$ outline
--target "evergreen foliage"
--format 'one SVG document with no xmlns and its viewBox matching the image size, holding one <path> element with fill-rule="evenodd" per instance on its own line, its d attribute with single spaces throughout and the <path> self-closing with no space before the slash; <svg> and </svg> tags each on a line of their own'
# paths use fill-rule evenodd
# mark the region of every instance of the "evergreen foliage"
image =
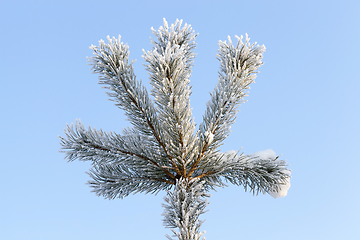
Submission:
<svg viewBox="0 0 360 240">
<path fill-rule="evenodd" d="M 289 184 L 290 172 L 286 167 L 286 162 L 275 156 L 267 158 L 255 155 L 246 155 L 233 152 L 222 153 L 218 150 L 230 132 L 230 128 L 235 120 L 238 106 L 243 102 L 250 84 L 254 82 L 258 68 L 263 64 L 262 59 L 265 47 L 250 43 L 247 34 L 243 43 L 243 37 L 237 37 L 237 43 L 233 44 L 229 36 L 227 41 L 220 41 L 217 57 L 220 62 L 219 81 L 212 93 L 198 131 L 196 131 L 189 100 L 191 93 L 190 79 L 193 62 L 196 35 L 189 25 L 182 26 L 182 21 L 178 20 L 169 27 L 164 18 L 164 26 L 152 31 L 155 36 L 152 50 L 144 53 L 143 57 L 150 75 L 150 82 L 152 86 L 151 94 L 155 102 L 151 99 L 146 89 L 134 74 L 133 61 L 129 61 L 129 47 L 121 42 L 121 38 L 108 38 L 108 44 L 101 40 L 98 46 L 91 46 L 95 54 L 90 60 L 93 72 L 99 74 L 100 83 L 109 90 L 108 94 L 118 107 L 124 111 L 133 128 L 125 128 L 122 134 L 87 128 L 79 121 L 66 127 L 65 137 L 60 137 L 63 151 L 69 161 L 79 160 L 93 163 L 89 173 L 92 179 L 89 183 L 95 193 L 108 199 L 121 198 L 138 192 L 155 193 L 163 190 L 168 192 L 165 202 L 164 225 L 171 228 L 179 228 L 180 232 L 172 231 L 181 240 L 196 240 L 201 238 L 199 215 L 203 213 L 207 203 L 208 191 L 220 186 L 226 186 L 226 182 L 241 186 L 255 194 L 262 193 L 278 193 L 283 185 Z"/>
<path fill-rule="evenodd" d="M 177 232 L 172 229 L 174 236 L 177 236 L 179 240 L 199 240 L 205 232 L 200 232 L 200 227 L 204 221 L 199 221 L 199 216 L 207 211 L 203 211 L 209 203 L 208 203 L 206 198 L 211 196 L 204 191 L 203 182 L 197 179 L 193 179 L 189 181 L 186 179 L 182 178 L 177 181 L 173 192 L 169 191 L 164 199 L 167 204 L 162 204 L 165 209 L 163 214 L 164 218 L 164 226 L 172 228 L 177 228 L 181 231 Z M 170 236 L 166 235 L 169 240 L 173 240 Z"/>
</svg>

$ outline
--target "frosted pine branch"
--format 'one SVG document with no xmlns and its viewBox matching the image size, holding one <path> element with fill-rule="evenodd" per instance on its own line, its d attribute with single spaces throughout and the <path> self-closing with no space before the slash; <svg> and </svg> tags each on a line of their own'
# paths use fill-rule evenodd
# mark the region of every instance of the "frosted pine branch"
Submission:
<svg viewBox="0 0 360 240">
<path fill-rule="evenodd" d="M 169 192 L 165 198 L 164 225 L 171 228 L 178 228 L 178 232 L 172 229 L 174 236 L 181 240 L 199 240 L 205 232 L 200 232 L 201 222 L 199 218 L 208 204 L 206 200 L 209 196 L 207 192 L 230 183 L 243 187 L 254 194 L 267 193 L 276 198 L 286 196 L 290 183 L 291 172 L 287 167 L 286 161 L 282 160 L 271 150 L 262 151 L 249 155 L 232 151 L 221 154 L 219 148 L 230 133 L 230 129 L 235 120 L 239 105 L 243 102 L 251 83 L 255 80 L 258 69 L 261 65 L 265 47 L 250 43 L 247 34 L 243 43 L 243 37 L 237 37 L 237 43 L 233 44 L 230 36 L 227 41 L 220 41 L 217 57 L 220 62 L 219 80 L 207 104 L 203 120 L 196 133 L 190 103 L 191 87 L 190 83 L 191 71 L 193 65 L 196 34 L 188 24 L 182 25 L 181 19 L 169 26 L 164 18 L 164 26 L 152 31 L 155 37 L 152 41 L 153 47 L 151 51 L 144 51 L 143 57 L 146 63 L 146 68 L 150 74 L 151 94 L 154 98 L 154 105 L 146 89 L 136 78 L 133 67 L 133 61 L 129 61 L 129 47 L 118 39 L 108 37 L 108 44 L 101 40 L 98 46 L 91 46 L 95 55 L 89 59 L 94 73 L 99 74 L 99 82 L 109 90 L 108 94 L 118 107 L 124 111 L 133 128 L 126 129 L 120 134 L 90 128 L 86 129 L 80 122 L 67 126 L 64 137 L 60 137 L 63 151 L 69 161 L 89 161 L 93 164 L 89 174 L 91 178 L 89 184 L 97 195 L 110 199 L 121 198 L 139 192 L 148 193 Z"/>
<path fill-rule="evenodd" d="M 151 141 L 148 141 L 146 137 L 140 135 L 132 130 L 124 130 L 125 135 L 120 135 L 112 132 L 106 133 L 101 130 L 91 129 L 90 127 L 87 131 L 81 122 L 77 121 L 75 125 L 68 126 L 65 132 L 67 138 L 60 137 L 63 151 L 69 161 L 73 161 L 76 159 L 83 161 L 90 161 L 96 164 L 101 164 L 110 163 L 116 165 L 122 164 L 122 165 L 139 170 L 143 169 L 147 170 L 150 168 L 157 172 L 159 177 L 175 178 L 167 166 L 166 156 L 162 154 L 158 146 Z M 141 146 L 148 146 L 148 148 L 144 148 Z M 172 180 L 174 185 L 175 180 Z"/>
<path fill-rule="evenodd" d="M 166 143 L 169 150 L 169 155 L 174 156 L 172 160 L 179 175 L 187 176 L 187 166 L 194 157 L 195 148 L 197 139 L 194 135 L 195 127 L 192 116 L 189 97 L 191 94 L 190 78 L 193 59 L 195 55 L 193 50 L 196 46 L 194 42 L 196 35 L 192 30 L 190 26 L 186 24 L 181 28 L 182 22 L 178 20 L 169 27 L 164 18 L 164 27 L 160 27 L 158 31 L 151 29 L 157 40 L 151 40 L 154 46 L 152 51 L 144 52 L 143 58 L 147 62 L 146 67 L 150 74 L 150 82 L 152 86 L 152 94 L 155 98 L 157 107 L 159 120 L 161 121 Z"/>
<path fill-rule="evenodd" d="M 148 167 L 148 171 L 144 171 L 144 169 L 131 169 L 127 166 L 123 165 L 103 164 L 95 164 L 88 174 L 93 179 L 88 182 L 93 189 L 93 190 L 98 196 L 102 196 L 109 199 L 119 198 L 123 198 L 131 194 L 139 193 L 143 192 L 148 193 L 157 193 L 160 191 L 169 189 L 172 183 L 166 176 L 160 177 L 161 175 L 156 171 L 152 171 L 150 167 L 145 165 L 144 168 Z"/>
<path fill-rule="evenodd" d="M 205 232 L 200 232 L 200 228 L 203 222 L 198 219 L 200 215 L 206 212 L 205 209 L 208 203 L 206 198 L 211 196 L 205 192 L 203 184 L 205 184 L 198 180 L 193 180 L 189 181 L 182 178 L 177 181 L 173 192 L 168 191 L 167 196 L 163 198 L 167 204 L 162 204 L 165 209 L 163 214 L 164 218 L 163 222 L 166 227 L 173 228 L 179 228 L 179 233 L 172 229 L 174 236 L 177 236 L 179 240 L 199 240 Z M 168 239 L 172 240 L 172 238 L 167 235 Z"/>
<path fill-rule="evenodd" d="M 129 50 L 128 46 L 120 41 L 121 37 L 117 38 L 119 39 L 107 37 L 109 42 L 107 45 L 103 40 L 99 41 L 99 46 L 90 46 L 94 51 L 94 56 L 88 59 L 93 66 L 92 68 L 94 72 L 99 74 L 100 84 L 104 84 L 106 89 L 112 90 L 108 94 L 118 107 L 124 110 L 126 115 L 134 127 L 141 134 L 148 137 L 162 149 L 162 151 L 166 154 L 166 147 L 163 141 L 162 132 L 157 116 L 155 108 L 149 97 L 146 88 L 142 86 L 142 83 L 136 80 L 132 64 L 133 62 L 129 63 Z"/>
<path fill-rule="evenodd" d="M 219 75 L 219 81 L 215 89 L 211 95 L 211 99 L 207 104 L 206 111 L 199 129 L 200 133 L 199 150 L 197 164 L 201 161 L 205 162 L 211 159 L 211 154 L 216 154 L 216 150 L 230 133 L 230 129 L 236 118 L 237 108 L 243 100 L 250 85 L 254 80 L 256 76 L 255 74 L 258 68 L 263 64 L 261 60 L 265 51 L 265 46 L 259 46 L 255 44 L 250 44 L 247 34 L 245 44 L 242 40 L 242 36 L 237 38 L 238 42 L 234 48 L 230 37 L 228 37 L 228 43 L 221 41 L 219 43 L 218 58 L 221 64 Z M 208 136 L 209 134 L 213 134 L 210 142 Z M 191 169 L 195 170 L 197 165 Z"/>
<path fill-rule="evenodd" d="M 225 153 L 217 154 L 217 158 L 212 161 L 216 162 L 217 167 L 206 168 L 202 171 L 198 172 L 202 179 L 211 185 L 209 186 L 205 185 L 208 189 L 213 185 L 226 186 L 223 181 L 224 180 L 238 186 L 244 186 L 245 191 L 249 191 L 256 195 L 259 193 L 268 193 L 274 197 L 281 197 L 286 196 L 287 191 L 286 186 L 290 184 L 290 172 L 287 168 L 287 164 L 285 160 L 280 160 L 272 150 L 268 150 L 264 155 L 264 151 L 249 155 L 242 154 L 238 154 L 234 151 L 229 151 Z M 282 189 L 284 190 L 278 195 L 276 194 Z"/>
</svg>

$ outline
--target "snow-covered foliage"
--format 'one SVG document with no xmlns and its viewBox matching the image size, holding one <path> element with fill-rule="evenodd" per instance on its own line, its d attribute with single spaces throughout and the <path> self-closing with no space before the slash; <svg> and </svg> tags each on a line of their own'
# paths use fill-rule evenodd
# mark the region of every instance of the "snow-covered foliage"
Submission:
<svg viewBox="0 0 360 240">
<path fill-rule="evenodd" d="M 246 191 L 250 191 L 255 195 L 259 193 L 277 193 L 283 185 L 290 181 L 290 177 L 286 162 L 285 160 L 281 160 L 276 156 L 272 150 L 267 150 L 258 155 L 251 154 L 247 155 L 232 150 L 224 153 L 219 153 L 213 158 L 214 166 L 212 166 L 212 170 L 206 169 L 198 169 L 197 174 L 203 177 L 202 179 L 212 184 L 205 185 L 206 188 L 213 188 L 213 186 L 225 186 L 226 181 L 239 186 L 243 186 Z M 211 170 L 211 174 L 206 174 L 210 172 Z"/>
<path fill-rule="evenodd" d="M 161 140 L 166 147 L 166 154 L 171 162 L 176 174 L 181 175 L 185 173 L 188 166 L 195 157 L 197 146 L 197 136 L 194 136 L 195 127 L 190 106 L 190 100 L 191 88 L 190 84 L 191 69 L 194 57 L 195 39 L 197 35 L 192 30 L 190 26 L 186 24 L 181 28 L 182 21 L 177 21 L 169 27 L 166 21 L 164 21 L 164 26 L 157 31 L 152 28 L 152 31 L 157 40 L 151 40 L 154 46 L 152 50 L 144 53 L 143 57 L 146 62 L 146 67 L 150 74 L 150 82 L 153 87 L 151 93 L 155 99 L 157 107 L 157 114 L 162 123 L 160 131 L 163 135 Z"/>
<path fill-rule="evenodd" d="M 89 59 L 94 73 L 99 74 L 99 82 L 109 90 L 108 94 L 118 107 L 124 111 L 133 128 L 124 129 L 122 134 L 87 128 L 79 121 L 74 125 L 69 125 L 65 131 L 65 137 L 60 137 L 62 147 L 69 161 L 79 160 L 92 162 L 92 167 L 89 174 L 92 179 L 89 183 L 95 193 L 108 199 L 121 198 L 137 192 L 153 193 L 174 188 L 174 193 L 169 192 L 166 201 L 169 205 L 165 205 L 165 224 L 170 227 L 177 227 L 181 230 L 176 235 L 180 239 L 198 239 L 203 235 L 199 231 L 201 222 L 197 220 L 207 204 L 204 199 L 208 190 L 221 186 L 226 186 L 227 182 L 241 186 L 255 194 L 268 193 L 275 197 L 285 196 L 290 184 L 290 172 L 286 167 L 286 162 L 278 158 L 272 150 L 268 150 L 249 155 L 233 151 L 222 153 L 218 150 L 230 132 L 230 127 L 235 121 L 237 109 L 244 100 L 250 85 L 255 79 L 258 68 L 263 64 L 262 59 L 266 47 L 250 43 L 249 37 L 236 37 L 237 41 L 234 45 L 230 37 L 225 41 L 220 41 L 217 57 L 220 62 L 219 80 L 207 104 L 202 123 L 196 132 L 189 97 L 191 93 L 190 79 L 194 56 L 196 34 L 188 24 L 183 25 L 179 20 L 169 26 L 164 18 L 164 26 L 152 31 L 155 37 L 152 50 L 145 52 L 143 57 L 150 75 L 152 101 L 142 82 L 136 79 L 132 63 L 129 59 L 129 46 L 121 42 L 121 38 L 108 38 L 108 44 L 101 40 L 98 46 L 90 46 L 95 55 Z"/>
<path fill-rule="evenodd" d="M 174 236 L 177 236 L 179 240 L 199 240 L 205 232 L 200 232 L 200 227 L 204 221 L 199 220 L 200 215 L 206 212 L 204 210 L 208 204 L 207 199 L 210 195 L 206 193 L 203 186 L 203 182 L 197 179 L 194 179 L 189 181 L 182 178 L 177 180 L 174 191 L 168 191 L 164 199 L 167 204 L 162 204 L 165 209 L 163 214 L 164 218 L 164 226 L 171 228 L 179 228 L 179 233 L 172 229 Z M 172 240 L 172 238 L 167 235 L 168 239 Z"/>
</svg>

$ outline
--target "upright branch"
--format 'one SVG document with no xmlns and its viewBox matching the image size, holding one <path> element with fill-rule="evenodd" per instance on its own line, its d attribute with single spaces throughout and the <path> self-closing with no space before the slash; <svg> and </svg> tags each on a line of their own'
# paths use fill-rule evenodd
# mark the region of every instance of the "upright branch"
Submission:
<svg viewBox="0 0 360 240">
<path fill-rule="evenodd" d="M 211 95 L 211 99 L 207 104 L 206 111 L 201 124 L 199 128 L 200 132 L 200 140 L 198 143 L 198 152 L 196 157 L 192 164 L 189 175 L 193 174 L 198 167 L 201 169 L 212 168 L 213 164 L 213 160 L 217 153 L 218 147 L 222 145 L 223 140 L 229 135 L 231 126 L 235 121 L 237 108 L 243 100 L 246 95 L 246 90 L 250 88 L 249 85 L 254 82 L 258 68 L 263 64 L 262 60 L 265 49 L 265 45 L 259 46 L 255 44 L 250 44 L 247 36 L 244 44 L 241 37 L 236 37 L 238 41 L 234 48 L 230 36 L 227 44 L 226 41 L 219 41 L 219 48 L 217 57 L 220 62 L 219 81 L 215 89 Z"/>
<path fill-rule="evenodd" d="M 90 62 L 92 63 L 94 72 L 99 74 L 100 83 L 106 85 L 105 88 L 111 90 L 108 94 L 118 107 L 124 110 L 126 115 L 136 130 L 142 135 L 148 138 L 167 158 L 171 158 L 168 153 L 165 144 L 161 126 L 157 116 L 155 108 L 149 97 L 145 87 L 142 86 L 141 82 L 137 81 L 134 72 L 132 64 L 134 62 L 129 63 L 129 50 L 127 45 L 120 42 L 121 36 L 117 39 L 108 37 L 108 44 L 101 40 L 98 47 L 92 45 L 91 47 L 94 51 L 94 57 L 90 58 Z M 169 167 L 168 165 L 169 161 L 163 158 L 158 158 L 159 164 Z M 175 177 L 174 174 L 169 172 L 168 174 L 174 181 Z"/>
<path fill-rule="evenodd" d="M 151 29 L 157 40 L 152 40 L 153 47 L 152 51 L 144 52 L 143 58 L 147 62 L 146 67 L 150 74 L 150 82 L 152 86 L 152 94 L 156 101 L 159 119 L 162 123 L 164 138 L 172 163 L 178 177 L 187 177 L 188 165 L 194 157 L 196 145 L 196 139 L 194 135 L 195 127 L 192 116 L 189 97 L 191 93 L 191 87 L 189 86 L 191 71 L 191 67 L 193 62 L 195 45 L 194 41 L 196 36 L 189 25 L 185 24 L 185 26 L 181 27 L 182 21 L 178 20 L 169 27 L 164 18 L 164 27 L 160 27 L 158 31 Z"/>
</svg>

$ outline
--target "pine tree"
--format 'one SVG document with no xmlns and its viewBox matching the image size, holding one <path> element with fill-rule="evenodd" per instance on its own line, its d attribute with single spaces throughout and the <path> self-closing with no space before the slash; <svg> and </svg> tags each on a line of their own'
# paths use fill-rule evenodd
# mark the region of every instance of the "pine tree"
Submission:
<svg viewBox="0 0 360 240">
<path fill-rule="evenodd" d="M 180 232 L 172 231 L 179 240 L 199 240 L 204 233 L 199 231 L 202 223 L 199 218 L 208 204 L 209 191 L 226 186 L 226 182 L 241 186 L 255 195 L 259 193 L 268 193 L 275 197 L 285 196 L 290 184 L 290 173 L 284 160 L 280 160 L 271 149 L 249 155 L 233 151 L 222 153 L 219 148 L 230 132 L 230 127 L 235 121 L 238 106 L 243 102 L 250 84 L 254 82 L 258 68 L 263 64 L 262 59 L 266 47 L 250 43 L 247 34 L 243 43 L 243 36 L 237 37 L 237 43 L 233 45 L 231 38 L 227 41 L 220 41 L 217 57 L 220 62 L 219 81 L 211 95 L 202 122 L 196 132 L 189 98 L 191 91 L 189 80 L 193 64 L 196 34 L 188 24 L 182 25 L 182 21 L 177 20 L 170 27 L 164 18 L 164 26 L 157 31 L 151 28 L 156 40 L 152 40 L 153 49 L 143 54 L 150 77 L 152 100 L 142 82 L 136 79 L 133 68 L 133 61 L 129 61 L 129 47 L 121 42 L 121 36 L 117 39 L 108 37 L 108 44 L 101 40 L 98 46 L 91 46 L 95 54 L 90 60 L 93 72 L 99 74 L 100 83 L 109 90 L 108 94 L 118 107 L 124 111 L 133 128 L 125 128 L 122 134 L 107 132 L 93 128 L 86 129 L 80 121 L 68 126 L 65 130 L 66 137 L 60 137 L 63 151 L 69 161 L 89 161 L 93 164 L 89 174 L 92 179 L 89 183 L 95 193 L 108 199 L 123 198 L 132 193 L 157 193 L 162 190 L 167 191 L 164 207 L 164 226 L 172 228 L 178 228 Z"/>
</svg>

